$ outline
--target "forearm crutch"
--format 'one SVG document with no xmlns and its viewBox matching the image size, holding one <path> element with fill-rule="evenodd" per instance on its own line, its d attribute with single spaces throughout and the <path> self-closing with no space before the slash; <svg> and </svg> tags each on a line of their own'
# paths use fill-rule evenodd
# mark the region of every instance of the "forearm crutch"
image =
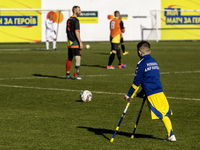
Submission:
<svg viewBox="0 0 200 150">
<path fill-rule="evenodd" d="M 134 96 L 137 92 L 139 88 L 138 86 L 137 90 L 136 88 L 133 94 L 130 99 L 129 99 L 124 111 L 120 120 L 117 126 L 113 136 L 110 140 L 110 142 L 113 142 L 114 140 L 114 138 L 116 134 L 123 119 L 130 104 L 130 103 L 132 100 Z"/>
<path fill-rule="evenodd" d="M 136 129 L 137 126 L 139 121 L 142 110 L 146 99 L 146 95 L 143 99 L 142 105 L 139 112 L 135 126 L 132 134 L 131 138 L 134 138 L 134 136 Z"/>
</svg>

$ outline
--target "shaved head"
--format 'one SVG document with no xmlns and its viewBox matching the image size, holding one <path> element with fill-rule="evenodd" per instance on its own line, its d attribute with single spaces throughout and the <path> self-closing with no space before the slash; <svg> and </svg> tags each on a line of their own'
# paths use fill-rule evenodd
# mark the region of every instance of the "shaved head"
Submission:
<svg viewBox="0 0 200 150">
<path fill-rule="evenodd" d="M 72 11 L 74 16 L 78 17 L 81 13 L 81 10 L 79 6 L 73 6 Z"/>
<path fill-rule="evenodd" d="M 72 10 L 73 14 L 75 12 L 77 8 L 81 8 L 78 6 L 73 6 Z"/>
<path fill-rule="evenodd" d="M 146 41 L 142 41 L 137 44 L 137 49 L 138 55 L 141 59 L 142 57 L 143 56 L 151 53 L 150 44 Z"/>
<path fill-rule="evenodd" d="M 116 17 L 120 17 L 120 12 L 118 10 L 114 12 L 114 16 Z"/>
<path fill-rule="evenodd" d="M 145 54 L 151 52 L 150 48 L 150 44 L 146 41 L 142 41 L 138 43 L 137 46 L 137 50 L 142 52 L 142 54 Z"/>
</svg>

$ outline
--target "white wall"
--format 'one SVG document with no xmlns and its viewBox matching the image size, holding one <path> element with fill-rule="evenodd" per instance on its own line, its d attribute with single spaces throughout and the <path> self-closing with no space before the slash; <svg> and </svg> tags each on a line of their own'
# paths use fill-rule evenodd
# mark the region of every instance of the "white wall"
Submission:
<svg viewBox="0 0 200 150">
<path fill-rule="evenodd" d="M 126 31 L 123 35 L 125 40 L 141 40 L 141 29 L 140 27 L 141 25 L 145 27 L 151 27 L 150 10 L 160 9 L 161 7 L 161 1 L 159 0 L 55 0 L 42 0 L 42 9 L 69 9 L 71 10 L 74 5 L 76 5 L 80 6 L 82 11 L 98 11 L 98 24 L 80 24 L 81 30 L 81 37 L 82 41 L 109 41 L 109 35 L 110 33 L 109 28 L 109 24 L 110 20 L 106 19 L 108 15 L 113 15 L 114 10 L 119 10 L 121 14 L 128 14 L 128 20 L 123 20 Z M 63 34 L 61 38 L 57 39 L 60 41 L 66 41 L 66 37 L 65 28 L 59 30 L 59 35 Z M 131 17 L 134 16 L 150 16 L 146 18 L 141 18 L 135 19 Z M 65 27 L 66 21 L 69 18 L 64 18 L 65 20 L 63 25 L 61 26 Z M 43 42 L 45 37 L 43 34 L 42 38 Z"/>
</svg>

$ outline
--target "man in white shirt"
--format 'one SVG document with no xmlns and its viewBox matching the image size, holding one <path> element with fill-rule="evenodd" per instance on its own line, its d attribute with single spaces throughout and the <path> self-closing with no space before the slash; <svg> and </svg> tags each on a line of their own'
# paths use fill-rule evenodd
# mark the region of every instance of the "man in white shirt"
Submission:
<svg viewBox="0 0 200 150">
<path fill-rule="evenodd" d="M 53 49 L 56 50 L 56 31 L 54 30 L 53 21 L 53 15 L 49 15 L 49 16 L 48 20 L 47 18 L 45 22 L 46 28 L 46 50 L 49 50 L 49 41 L 52 40 L 53 40 Z"/>
</svg>

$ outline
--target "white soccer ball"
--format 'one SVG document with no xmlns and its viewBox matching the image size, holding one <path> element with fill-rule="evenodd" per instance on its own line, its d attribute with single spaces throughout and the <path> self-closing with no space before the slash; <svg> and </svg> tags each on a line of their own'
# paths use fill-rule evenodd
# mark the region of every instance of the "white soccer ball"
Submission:
<svg viewBox="0 0 200 150">
<path fill-rule="evenodd" d="M 84 102 L 90 102 L 92 99 L 92 93 L 90 91 L 86 90 L 85 90 L 81 92 L 80 95 L 80 99 Z"/>
<path fill-rule="evenodd" d="M 90 49 L 90 45 L 87 44 L 85 47 L 86 49 Z"/>
</svg>

